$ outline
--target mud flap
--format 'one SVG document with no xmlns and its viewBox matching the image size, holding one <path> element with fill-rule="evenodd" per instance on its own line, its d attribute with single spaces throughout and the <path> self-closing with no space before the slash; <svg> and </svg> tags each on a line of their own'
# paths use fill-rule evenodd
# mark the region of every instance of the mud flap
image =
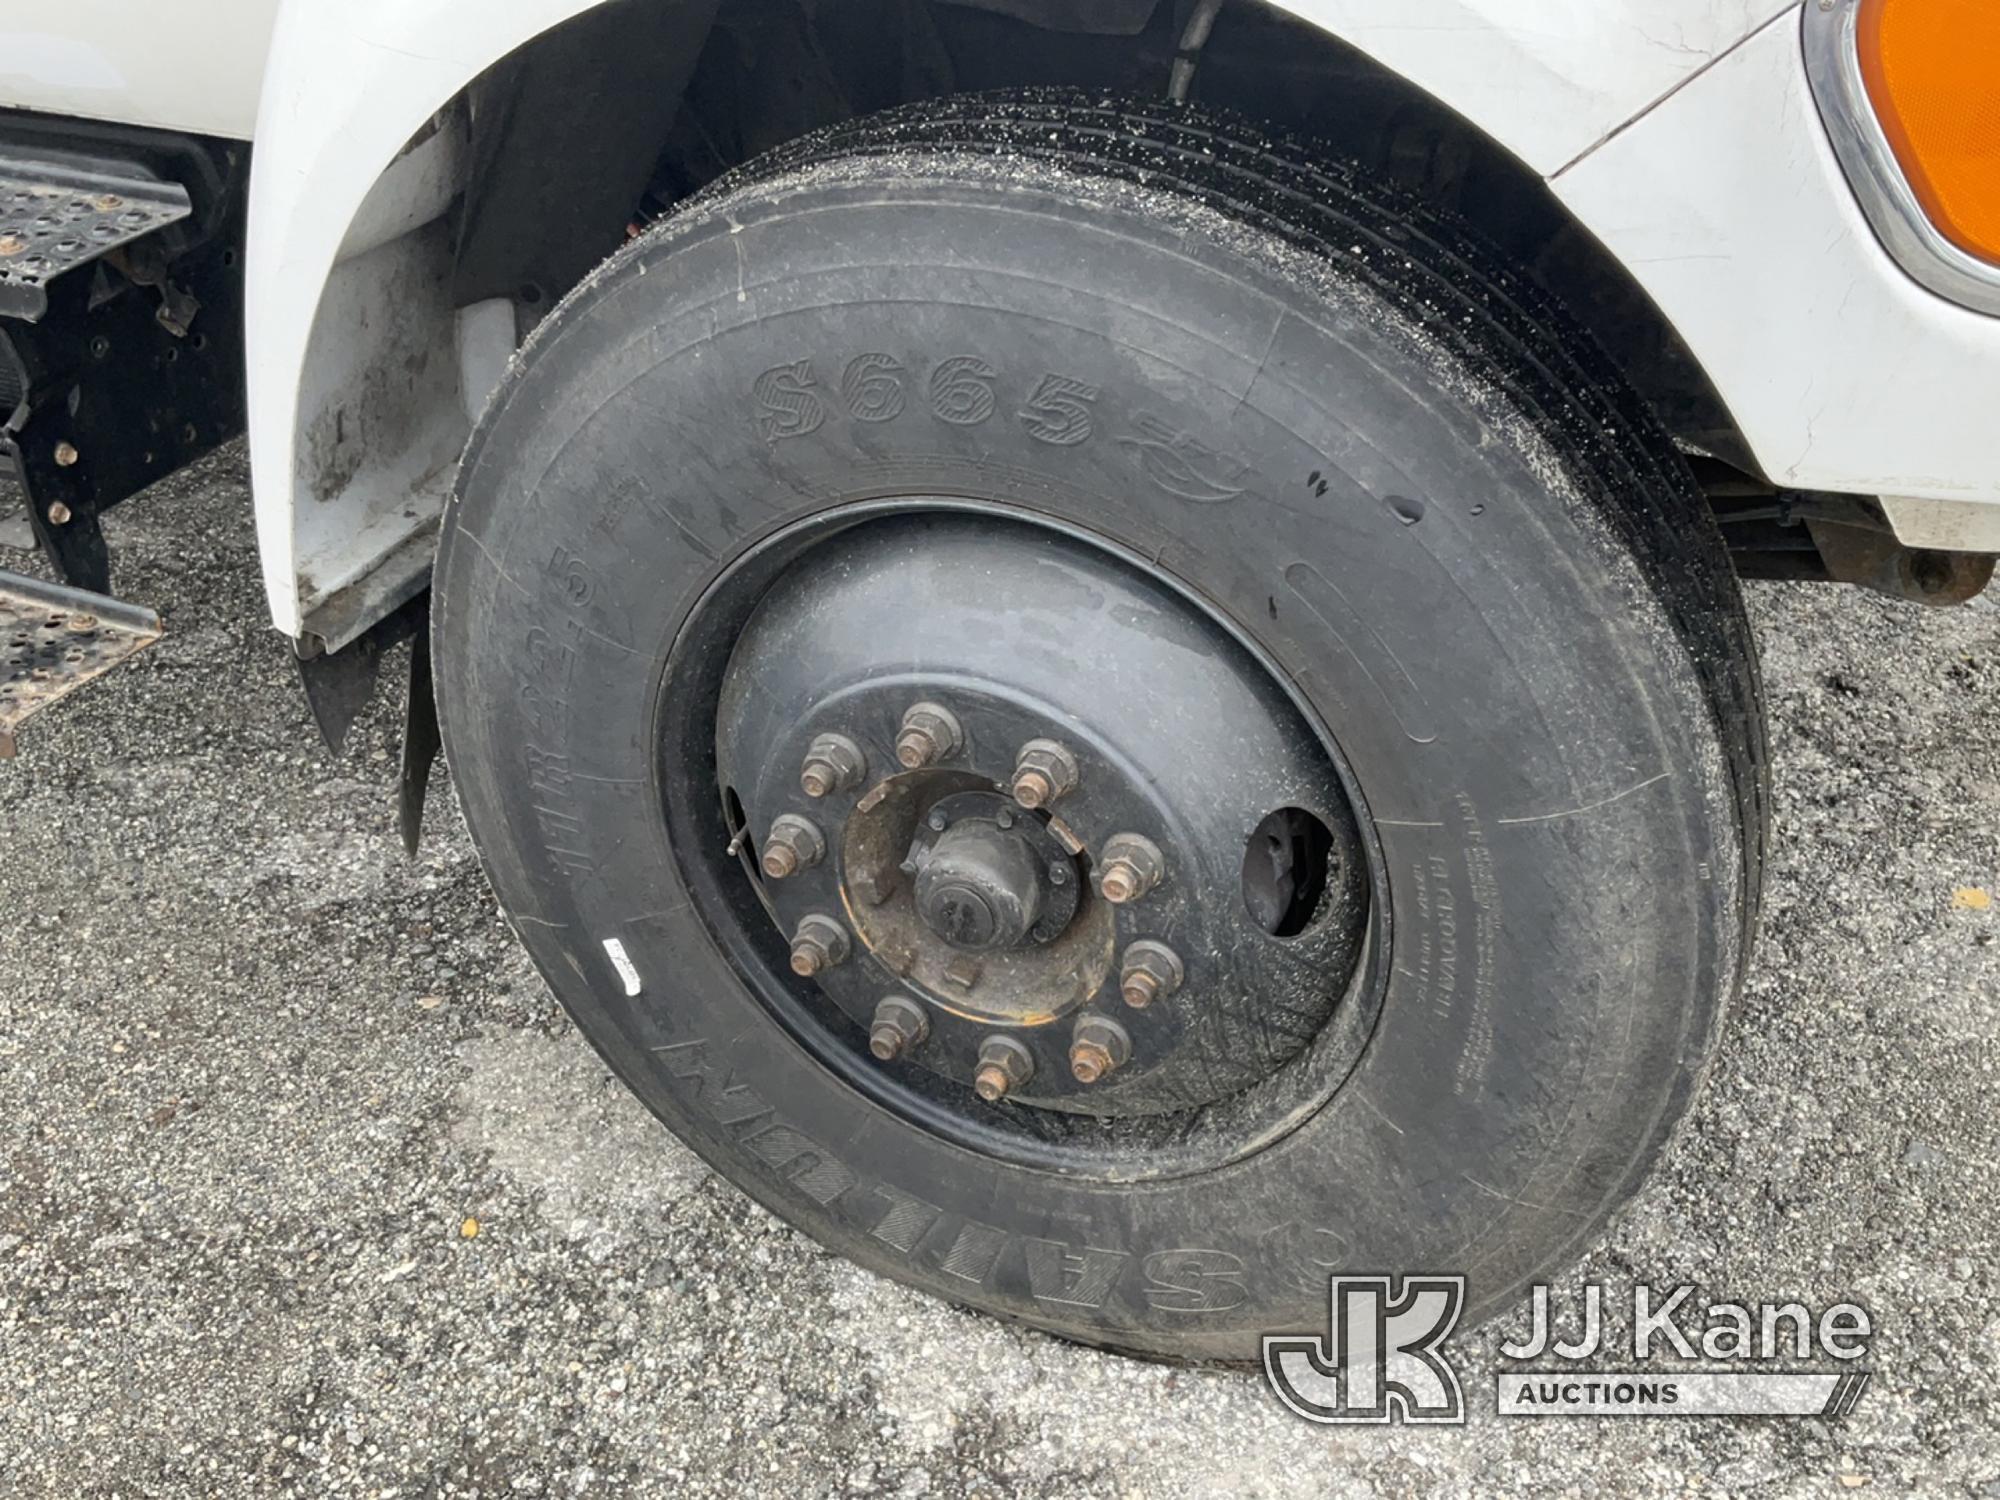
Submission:
<svg viewBox="0 0 2000 1500">
<path fill-rule="evenodd" d="M 361 637 L 338 652 L 301 657 L 298 662 L 300 677 L 314 720 L 331 754 L 342 755 L 348 730 L 374 696 L 382 671 L 382 658 L 389 648 L 405 640 L 411 641 L 411 658 L 398 793 L 398 828 L 407 851 L 413 857 L 417 851 L 430 773 L 441 745 L 432 684 L 429 619 L 429 594 L 426 590 L 368 629 Z"/>
<path fill-rule="evenodd" d="M 430 632 L 428 626 L 427 594 L 424 620 L 414 636 L 399 783 L 399 830 L 407 853 L 414 858 L 419 846 L 423 814 L 431 770 L 442 744 L 432 676 Z"/>
</svg>

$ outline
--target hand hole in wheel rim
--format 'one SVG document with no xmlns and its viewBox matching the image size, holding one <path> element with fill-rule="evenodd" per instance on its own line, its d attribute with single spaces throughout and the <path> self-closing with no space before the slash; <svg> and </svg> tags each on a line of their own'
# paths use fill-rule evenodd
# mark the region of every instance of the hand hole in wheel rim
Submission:
<svg viewBox="0 0 2000 1500">
<path fill-rule="evenodd" d="M 1276 809 L 1260 822 L 1247 841 L 1242 868 L 1242 888 L 1245 905 L 1255 923 L 1272 936 L 1285 939 L 1301 936 L 1311 928 L 1324 906 L 1334 842 L 1333 833 L 1319 817 L 1303 809 L 1290 807 Z"/>
</svg>

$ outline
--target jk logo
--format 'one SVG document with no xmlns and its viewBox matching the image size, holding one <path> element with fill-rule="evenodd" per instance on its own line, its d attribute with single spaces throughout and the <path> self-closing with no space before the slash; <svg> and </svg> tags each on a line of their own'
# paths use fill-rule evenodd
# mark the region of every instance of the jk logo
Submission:
<svg viewBox="0 0 2000 1500">
<path fill-rule="evenodd" d="M 1283 1403 L 1296 1414 L 1316 1423 L 1464 1423 L 1465 1411 L 1459 1379 L 1438 1348 L 1456 1324 L 1463 1308 L 1466 1280 L 1463 1276 L 1411 1276 L 1402 1278 L 1399 1296 L 1394 1294 L 1390 1276 L 1333 1276 L 1330 1280 L 1330 1323 L 1327 1338 L 1308 1335 L 1267 1335 L 1261 1340 L 1266 1377 Z"/>
</svg>

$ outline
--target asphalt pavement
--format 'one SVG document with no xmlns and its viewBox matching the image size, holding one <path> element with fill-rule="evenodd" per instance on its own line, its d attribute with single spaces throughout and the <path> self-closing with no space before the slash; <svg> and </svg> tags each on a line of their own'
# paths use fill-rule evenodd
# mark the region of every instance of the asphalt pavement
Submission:
<svg viewBox="0 0 2000 1500">
<path fill-rule="evenodd" d="M 850 1267 L 756 1207 L 681 1147 L 611 1080 L 515 946 L 441 783 L 421 857 L 406 861 L 392 829 L 398 705 L 378 703 L 336 760 L 314 736 L 284 643 L 266 624 L 242 454 L 233 451 L 124 508 L 111 527 L 121 593 L 161 609 L 170 634 L 144 658 L 31 725 L 0 777 L 0 1494 L 24 1496 L 840 1495 L 1200 1496 L 2000 1494 L 2000 1113 L 1994 1103 L 2000 1032 L 2000 844 L 2000 611 L 1991 600 L 1936 614 L 1851 590 L 1754 585 L 1775 746 L 1777 842 L 1756 969 L 1691 1125 L 1651 1184 L 1564 1286 L 1692 1283 L 1740 1299 L 1865 1302 L 1876 1320 L 1869 1390 L 1847 1419 L 1498 1419 L 1492 1381 L 1500 1325 L 1458 1338 L 1472 1413 L 1464 1428 L 1319 1428 L 1289 1415 L 1256 1377 L 1155 1367 L 1080 1349 L 948 1308 Z"/>
</svg>

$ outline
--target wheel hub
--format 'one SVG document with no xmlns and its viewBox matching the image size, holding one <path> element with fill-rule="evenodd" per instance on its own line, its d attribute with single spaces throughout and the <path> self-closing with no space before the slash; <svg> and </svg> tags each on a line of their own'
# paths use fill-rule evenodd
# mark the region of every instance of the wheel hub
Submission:
<svg viewBox="0 0 2000 1500">
<path fill-rule="evenodd" d="M 888 776 L 862 797 L 846 820 L 840 843 L 839 901 L 862 948 L 932 1007 L 971 1022 L 1027 1026 L 1046 1025 L 1084 1005 L 1109 974 L 1116 936 L 1103 902 L 1084 908 L 1084 876 L 1076 854 L 1054 832 L 1063 825 L 1020 809 L 978 773 L 936 768 Z M 864 1005 L 881 998 L 862 994 Z"/>
<path fill-rule="evenodd" d="M 1044 886 L 1041 872 L 1021 840 L 988 821 L 967 819 L 952 825 L 939 838 L 917 879 L 917 905 L 926 926 L 951 947 L 974 951 L 1021 942 L 1039 916 Z"/>
<path fill-rule="evenodd" d="M 770 587 L 737 638 L 718 705 L 716 755 L 722 791 L 762 905 L 791 947 L 794 981 L 814 986 L 821 1023 L 890 1074 L 913 1069 L 964 1088 L 968 1110 L 999 1103 L 1105 1116 L 1169 1113 L 1216 1102 L 1269 1075 L 1310 1040 L 1345 990 L 1366 920 L 1358 842 L 1330 757 L 1280 688 L 1222 627 L 1169 588 L 1094 548 L 1023 523 L 931 513 L 859 525 L 805 552 Z"/>
<path fill-rule="evenodd" d="M 900 871 L 915 878 L 915 907 L 926 928 L 952 948 L 973 952 L 1053 941 L 1065 928 L 1077 908 L 1079 883 L 1074 862 L 1042 823 L 996 792 L 962 792 L 934 803 Z"/>
</svg>

